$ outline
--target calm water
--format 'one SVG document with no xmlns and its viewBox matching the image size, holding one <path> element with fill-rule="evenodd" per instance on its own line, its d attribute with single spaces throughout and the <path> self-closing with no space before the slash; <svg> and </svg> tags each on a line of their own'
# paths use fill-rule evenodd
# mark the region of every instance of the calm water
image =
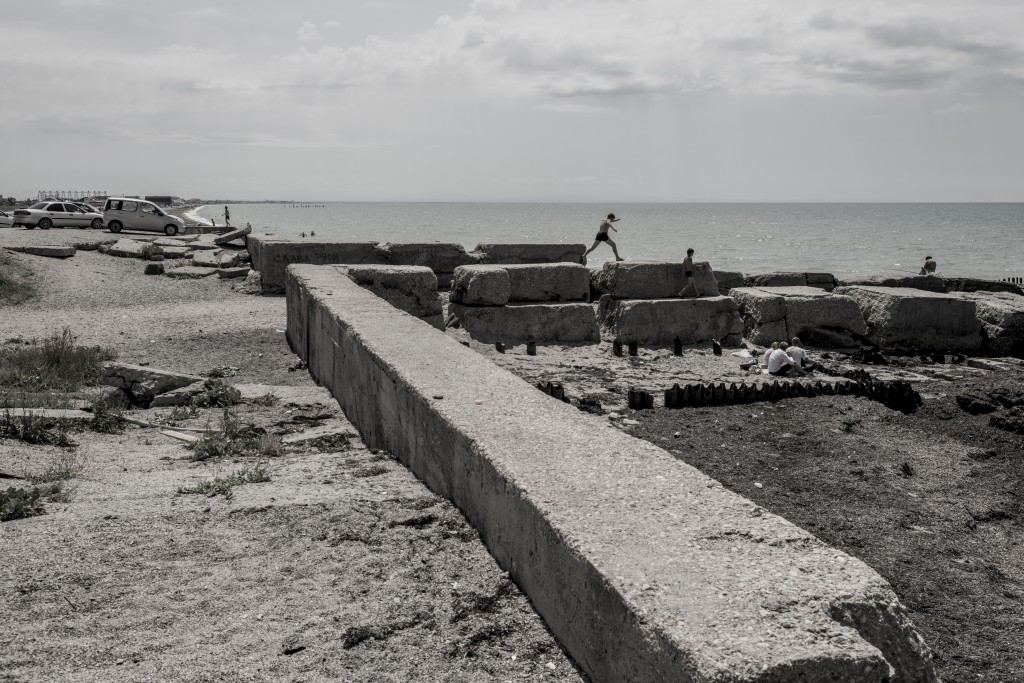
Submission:
<svg viewBox="0 0 1024 683">
<path fill-rule="evenodd" d="M 347 203 L 230 205 L 232 225 L 252 224 L 254 229 L 292 238 L 315 231 L 316 237 L 351 241 L 454 242 L 471 249 L 480 242 L 550 242 L 591 244 L 602 217 L 613 210 L 621 219 L 613 236 L 624 258 L 682 259 L 688 246 L 695 248 L 697 260 L 709 260 L 715 269 L 749 272 L 784 271 L 821 271 L 844 275 L 917 273 L 926 255 L 934 255 L 942 275 L 996 278 L 1024 275 L 1024 204 L 622 204 L 613 206 L 585 204 L 416 203 Z M 206 206 L 198 214 L 222 224 L 223 206 Z M 590 257 L 591 264 L 612 259 L 611 249 L 602 244 Z"/>
</svg>

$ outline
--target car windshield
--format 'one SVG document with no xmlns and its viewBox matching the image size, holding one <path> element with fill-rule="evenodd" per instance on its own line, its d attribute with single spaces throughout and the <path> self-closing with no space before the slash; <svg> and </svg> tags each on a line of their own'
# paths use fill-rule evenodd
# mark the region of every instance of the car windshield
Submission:
<svg viewBox="0 0 1024 683">
<path fill-rule="evenodd" d="M 28 207 L 31 209 L 40 210 L 40 209 L 44 209 L 48 204 L 48 202 L 41 202 Z"/>
</svg>

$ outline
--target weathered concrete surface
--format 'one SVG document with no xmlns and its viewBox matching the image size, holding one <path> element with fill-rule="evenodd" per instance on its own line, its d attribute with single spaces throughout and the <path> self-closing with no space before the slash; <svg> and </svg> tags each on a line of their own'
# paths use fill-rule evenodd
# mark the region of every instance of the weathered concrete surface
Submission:
<svg viewBox="0 0 1024 683">
<path fill-rule="evenodd" d="M 503 306 L 508 303 L 511 297 L 511 282 L 508 271 L 501 266 L 487 265 L 474 265 L 460 267 L 455 271 L 450 294 L 450 302 L 472 306 Z"/>
<path fill-rule="evenodd" d="M 351 264 L 374 263 L 377 243 L 373 242 L 347 243 L 335 242 L 279 239 L 257 234 L 250 234 L 247 239 L 247 245 L 251 258 L 252 267 L 261 273 L 261 283 L 264 293 L 279 293 L 284 291 L 285 281 L 285 268 L 290 264 Z"/>
<path fill-rule="evenodd" d="M 219 268 L 218 267 L 217 272 L 218 277 L 222 279 L 228 279 L 243 278 L 248 276 L 251 270 L 248 266 L 243 266 L 241 267 Z"/>
<path fill-rule="evenodd" d="M 200 380 L 186 386 L 168 391 L 155 396 L 149 407 L 152 408 L 165 407 L 184 406 L 191 405 L 192 399 L 205 391 L 205 381 L 201 379 Z"/>
<path fill-rule="evenodd" d="M 928 652 L 887 583 L 862 562 L 820 542 L 807 532 L 741 498 L 659 448 L 607 427 L 605 421 L 552 399 L 457 342 L 383 306 L 376 297 L 322 268 L 295 266 L 288 270 L 288 340 L 316 378 L 331 390 L 368 445 L 391 451 L 434 490 L 459 506 L 498 562 L 525 592 L 562 644 L 594 681 L 744 681 L 936 681 Z"/>
<path fill-rule="evenodd" d="M 156 395 L 198 383 L 202 383 L 204 378 L 192 375 L 167 371 L 148 367 L 109 361 L 103 364 L 104 376 L 102 380 L 103 384 L 121 389 L 126 389 L 135 393 L 144 393 Z"/>
<path fill-rule="evenodd" d="M 315 405 L 335 405 L 335 400 L 328 390 L 322 387 L 301 385 L 297 386 L 254 384 L 238 384 L 233 387 L 238 390 L 243 400 L 265 399 L 269 395 L 273 396 L 278 405 L 310 406 Z"/>
<path fill-rule="evenodd" d="M 590 272 L 584 265 L 568 263 L 547 264 L 474 265 L 457 268 L 452 285 L 451 301 L 468 305 L 483 306 L 499 306 L 511 302 L 551 302 L 588 301 L 590 291 Z"/>
<path fill-rule="evenodd" d="M 11 250 L 32 255 L 63 259 L 73 257 L 76 252 L 76 247 L 72 246 L 42 245 L 27 245 L 29 246 L 9 247 Z"/>
<path fill-rule="evenodd" d="M 135 258 L 144 258 L 152 249 L 148 243 L 132 239 L 120 239 L 109 247 L 107 253 L 112 256 Z"/>
<path fill-rule="evenodd" d="M 554 263 L 563 262 L 581 264 L 583 254 L 586 250 L 586 246 L 582 244 L 478 244 L 471 254 L 482 264 L 521 264 Z"/>
<path fill-rule="evenodd" d="M 215 237 L 213 241 L 217 245 L 224 245 L 234 240 L 243 238 L 252 232 L 251 226 L 246 226 L 231 231 Z"/>
<path fill-rule="evenodd" d="M 476 259 L 467 253 L 461 244 L 449 243 L 430 242 L 426 243 L 383 243 L 378 245 L 374 257 L 377 263 L 388 265 L 413 266 L 425 266 L 437 273 L 453 273 L 457 267 L 476 263 Z"/>
<path fill-rule="evenodd" d="M 745 277 L 743 273 L 734 271 L 725 271 L 715 270 L 714 274 L 720 294 L 727 295 L 732 288 L 745 286 Z"/>
<path fill-rule="evenodd" d="M 944 293 L 961 292 L 1000 292 L 1024 295 L 1024 289 L 1019 285 L 1007 282 L 970 278 L 948 278 L 933 276 L 870 276 L 872 277 L 844 280 L 840 283 L 845 286 L 858 286 L 904 287 Z"/>
<path fill-rule="evenodd" d="M 164 256 L 169 259 L 191 258 L 193 251 L 191 247 L 181 246 L 162 246 L 161 248 Z"/>
<path fill-rule="evenodd" d="M 989 353 L 1024 358 L 1024 296 L 1000 292 L 966 292 L 955 295 L 975 302 L 977 315 L 983 329 L 984 347 Z"/>
<path fill-rule="evenodd" d="M 192 261 L 193 265 L 197 267 L 214 268 L 221 268 L 219 254 L 219 250 L 207 250 L 205 251 L 197 251 L 193 254 Z"/>
<path fill-rule="evenodd" d="M 438 292 L 437 277 L 428 266 L 404 266 L 364 265 L 362 266 L 336 266 L 337 270 L 346 275 L 355 283 L 367 289 L 397 308 L 427 322 L 440 329 L 444 329 L 442 301 Z"/>
<path fill-rule="evenodd" d="M 936 352 L 977 351 L 982 347 L 981 326 L 976 314 L 975 302 L 959 296 L 905 288 L 890 288 L 866 286 L 837 287 L 835 293 L 849 296 L 856 301 L 868 326 L 868 338 L 885 350 L 918 352 Z"/>
<path fill-rule="evenodd" d="M 216 268 L 210 267 L 183 266 L 181 267 L 168 269 L 165 274 L 166 276 L 177 279 L 196 279 L 211 276 L 218 272 Z"/>
<path fill-rule="evenodd" d="M 519 343 L 528 341 L 547 342 L 599 342 L 600 335 L 596 316 L 592 305 L 588 303 L 567 303 L 539 304 L 525 303 L 502 306 L 467 306 L 456 303 L 449 303 L 449 325 L 458 325 L 467 331 L 473 339 L 486 343 L 504 342 L 509 343 Z"/>
<path fill-rule="evenodd" d="M 643 260 L 629 260 L 625 261 L 605 263 L 592 284 L 602 294 L 606 294 L 618 299 L 643 299 L 676 298 L 686 286 L 688 282 L 682 262 Z M 694 278 L 696 282 L 698 296 L 715 297 L 720 295 L 717 281 L 708 262 L 694 262 Z"/>
<path fill-rule="evenodd" d="M 855 299 L 811 286 L 789 287 L 766 287 L 736 288 L 730 291 L 730 296 L 736 300 L 744 322 L 744 336 L 753 343 L 763 345 L 778 341 L 787 341 L 797 335 L 804 342 L 813 346 L 829 348 L 842 348 L 859 345 L 867 333 L 867 324 Z"/>
<path fill-rule="evenodd" d="M 676 336 L 685 344 L 693 344 L 718 339 L 724 346 L 737 346 L 741 344 L 743 333 L 743 321 L 734 300 L 725 296 L 679 299 L 622 300 L 605 295 L 599 301 L 598 314 L 603 339 L 611 341 L 634 342 L 652 345 L 672 344 Z"/>
</svg>

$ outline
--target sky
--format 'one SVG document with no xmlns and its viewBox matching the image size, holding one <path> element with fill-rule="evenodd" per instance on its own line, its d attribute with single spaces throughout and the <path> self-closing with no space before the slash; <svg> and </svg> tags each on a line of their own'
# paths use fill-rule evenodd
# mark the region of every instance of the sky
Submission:
<svg viewBox="0 0 1024 683">
<path fill-rule="evenodd" d="M 153 194 L 244 200 L 623 202 L 794 201 L 1024 201 L 1024 2 L 1017 0 L 866 1 L 704 0 L 234 0 L 221 2 L 132 0 L 4 0 L 0 28 L 0 195 L 30 197 L 47 190 L 104 190 L 112 194 Z"/>
</svg>

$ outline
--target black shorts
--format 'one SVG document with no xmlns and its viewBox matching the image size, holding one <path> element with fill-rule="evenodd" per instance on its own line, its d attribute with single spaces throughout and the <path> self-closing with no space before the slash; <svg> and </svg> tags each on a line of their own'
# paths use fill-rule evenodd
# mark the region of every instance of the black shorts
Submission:
<svg viewBox="0 0 1024 683">
<path fill-rule="evenodd" d="M 603 232 L 598 232 L 595 238 L 596 241 L 607 241 L 609 240 L 609 236 L 607 233 Z"/>
<path fill-rule="evenodd" d="M 775 376 L 782 376 L 787 374 L 791 371 L 791 366 L 787 365 L 783 365 L 778 371 L 774 372 L 770 372 L 769 374 Z"/>
<path fill-rule="evenodd" d="M 685 276 L 688 277 L 693 277 L 693 271 L 685 271 Z"/>
</svg>

